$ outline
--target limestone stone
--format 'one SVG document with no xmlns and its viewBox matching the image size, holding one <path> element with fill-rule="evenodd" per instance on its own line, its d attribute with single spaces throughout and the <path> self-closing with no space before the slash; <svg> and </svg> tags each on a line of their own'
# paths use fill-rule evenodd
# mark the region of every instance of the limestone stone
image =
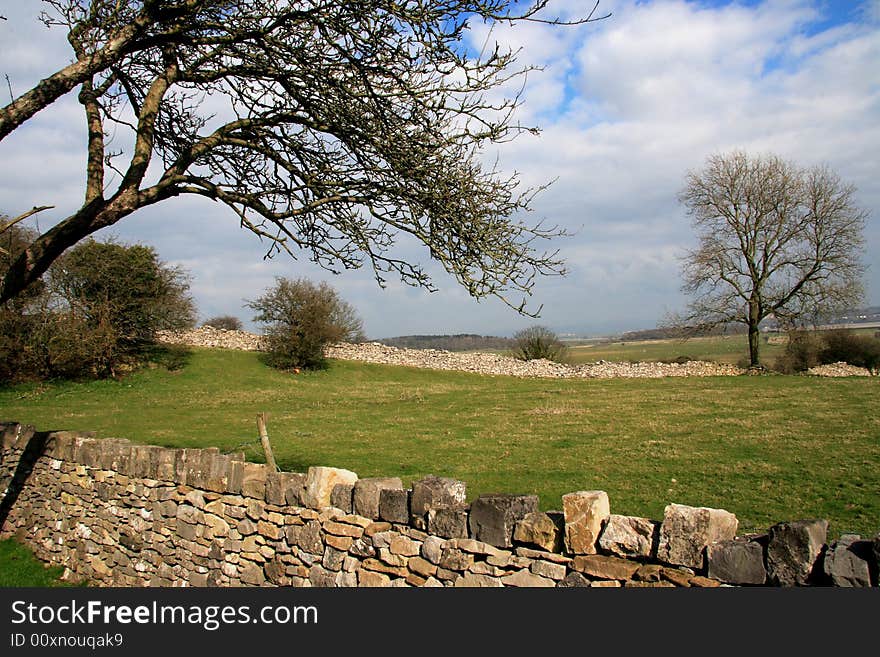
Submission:
<svg viewBox="0 0 880 657">
<path fill-rule="evenodd" d="M 368 537 L 374 536 L 375 534 L 385 532 L 391 529 L 391 524 L 387 522 L 373 522 L 364 528 L 364 535 Z"/>
<path fill-rule="evenodd" d="M 701 576 L 692 576 L 689 581 L 691 587 L 708 588 L 717 588 L 721 586 L 721 583 L 718 581 L 707 577 Z"/>
<path fill-rule="evenodd" d="M 384 563 L 390 566 L 398 567 L 402 567 L 406 566 L 408 559 L 404 556 L 392 553 L 389 548 L 385 547 L 379 548 L 378 555 L 379 559 Z"/>
<path fill-rule="evenodd" d="M 444 508 L 460 509 L 466 505 L 466 484 L 462 481 L 430 475 L 412 484 L 412 493 L 410 507 L 411 519 L 418 519 L 424 522 L 426 515 L 430 509 Z"/>
<path fill-rule="evenodd" d="M 357 572 L 358 582 L 358 586 L 363 587 L 386 587 L 390 585 L 390 578 L 385 574 L 378 572 L 363 570 Z"/>
<path fill-rule="evenodd" d="M 299 473 L 280 472 L 282 485 L 285 500 L 288 505 L 299 506 L 304 506 L 303 497 L 306 475 Z"/>
<path fill-rule="evenodd" d="M 687 588 L 691 586 L 690 581 L 691 577 L 693 577 L 692 573 L 685 572 L 680 570 L 669 568 L 663 568 L 661 572 L 661 577 L 665 580 L 670 582 L 678 586 Z"/>
<path fill-rule="evenodd" d="M 357 574 L 353 572 L 343 572 L 338 573 L 336 577 L 336 587 L 353 588 L 358 586 Z"/>
<path fill-rule="evenodd" d="M 768 530 L 767 563 L 768 579 L 775 586 L 801 586 L 810 583 L 818 573 L 814 572 L 816 565 L 826 543 L 828 522 L 822 519 L 778 523 Z"/>
<path fill-rule="evenodd" d="M 513 546 L 513 533 L 517 522 L 523 519 L 526 515 L 538 511 L 538 496 L 527 495 L 482 494 L 471 505 L 469 516 L 469 524 L 470 534 L 473 538 L 497 547 L 508 548 Z"/>
<path fill-rule="evenodd" d="M 405 536 L 400 536 L 390 541 L 389 549 L 392 554 L 404 556 L 417 556 L 420 552 L 420 544 Z"/>
<path fill-rule="evenodd" d="M 524 569 L 502 578 L 501 581 L 505 586 L 518 587 L 527 587 L 531 588 L 540 587 L 555 587 L 555 581 L 551 579 L 537 575 Z"/>
<path fill-rule="evenodd" d="M 309 572 L 309 581 L 312 587 L 335 587 L 337 573 L 334 571 L 330 571 L 319 565 L 314 565 Z"/>
<path fill-rule="evenodd" d="M 670 582 L 664 581 L 635 581 L 627 581 L 623 584 L 625 588 L 675 588 L 675 585 Z"/>
<path fill-rule="evenodd" d="M 266 582 L 265 573 L 263 567 L 258 564 L 251 562 L 247 562 L 240 567 L 240 577 L 242 582 L 247 584 L 259 586 Z"/>
<path fill-rule="evenodd" d="M 378 532 L 372 536 L 372 542 L 375 548 L 388 548 L 393 540 L 401 536 L 399 532 L 388 530 L 390 531 Z"/>
<path fill-rule="evenodd" d="M 347 552 L 350 548 L 355 540 L 350 537 L 341 537 L 328 534 L 323 538 L 326 544 L 338 550 Z"/>
<path fill-rule="evenodd" d="M 241 485 L 241 492 L 243 496 L 259 499 L 265 499 L 266 481 L 268 475 L 270 471 L 266 464 L 245 462 L 243 465 L 243 473 Z"/>
<path fill-rule="evenodd" d="M 513 538 L 516 543 L 532 546 L 550 552 L 558 552 L 562 550 L 564 527 L 564 522 L 556 521 L 547 513 L 537 511 L 526 514 L 521 520 L 516 523 Z"/>
<path fill-rule="evenodd" d="M 465 571 L 474 563 L 474 559 L 473 555 L 458 549 L 446 547 L 443 550 L 438 566 L 444 569 L 455 571 Z"/>
<path fill-rule="evenodd" d="M 349 514 L 353 512 L 353 503 L 354 485 L 350 484 L 336 484 L 331 491 L 330 504 L 334 507 L 339 509 Z"/>
<path fill-rule="evenodd" d="M 654 564 L 645 564 L 640 567 L 633 576 L 634 580 L 645 582 L 655 582 L 660 581 L 663 570 L 661 566 Z"/>
<path fill-rule="evenodd" d="M 707 568 L 708 576 L 714 579 L 731 584 L 740 585 L 764 585 L 767 575 L 764 563 L 764 550 L 760 543 L 753 541 L 732 540 L 715 543 L 707 546 Z"/>
<path fill-rule="evenodd" d="M 362 558 L 372 557 L 376 555 L 376 549 L 365 539 L 361 538 L 353 541 L 348 551 L 352 556 Z"/>
<path fill-rule="evenodd" d="M 462 509 L 451 509 L 441 508 L 439 509 L 430 509 L 427 514 L 427 530 L 430 534 L 446 538 L 468 538 L 468 514 L 466 510 Z"/>
<path fill-rule="evenodd" d="M 364 534 L 364 529 L 358 526 L 334 521 L 329 521 L 323 524 L 323 529 L 328 533 L 337 536 L 345 536 L 353 538 L 359 538 Z"/>
<path fill-rule="evenodd" d="M 622 586 L 620 582 L 615 580 L 604 580 L 602 581 L 597 581 L 591 582 L 590 586 L 593 588 L 619 588 Z"/>
<path fill-rule="evenodd" d="M 354 513 L 374 520 L 379 519 L 379 512 L 380 492 L 384 489 L 403 489 L 401 480 L 395 476 L 386 478 L 373 478 L 359 479 L 354 483 L 353 506 Z"/>
<path fill-rule="evenodd" d="M 538 560 L 533 563 L 530 568 L 531 572 L 540 576 L 555 580 L 562 580 L 566 575 L 567 569 L 564 565 L 541 560 Z"/>
<path fill-rule="evenodd" d="M 872 558 L 873 546 L 872 542 L 861 540 L 860 536 L 852 534 L 845 534 L 837 541 L 831 545 L 826 553 L 824 561 L 824 573 L 834 586 L 851 588 L 856 587 L 871 587 L 871 578 L 868 560 Z"/>
<path fill-rule="evenodd" d="M 330 506 L 330 498 L 334 486 L 338 484 L 354 484 L 358 478 L 356 473 L 344 469 L 318 466 L 309 467 L 304 486 L 303 499 L 304 505 L 315 510 Z"/>
<path fill-rule="evenodd" d="M 620 557 L 651 557 L 659 536 L 659 523 L 646 518 L 635 517 L 611 514 L 605 527 L 599 539 L 599 547 L 604 551 Z"/>
<path fill-rule="evenodd" d="M 374 558 L 370 558 L 363 561 L 362 567 L 366 570 L 378 572 L 401 577 L 405 577 L 408 573 L 407 568 L 400 566 L 392 566 Z"/>
<path fill-rule="evenodd" d="M 438 565 L 442 555 L 442 549 L 444 544 L 443 540 L 437 537 L 430 536 L 422 542 L 421 552 L 421 556 L 434 565 Z"/>
<path fill-rule="evenodd" d="M 626 580 L 631 579 L 641 566 L 640 563 L 611 556 L 599 555 L 583 555 L 574 557 L 572 564 L 572 568 L 590 577 L 601 579 Z"/>
<path fill-rule="evenodd" d="M 457 538 L 451 539 L 445 542 L 444 547 L 451 549 L 458 549 L 471 554 L 480 555 L 496 555 L 502 551 L 487 543 L 471 538 Z"/>
<path fill-rule="evenodd" d="M 337 571 L 341 570 L 346 554 L 346 552 L 327 546 L 325 549 L 322 561 L 322 566 L 328 570 Z"/>
<path fill-rule="evenodd" d="M 408 560 L 407 565 L 408 569 L 413 572 L 426 578 L 430 577 L 436 574 L 437 566 L 420 557 L 413 557 Z"/>
<path fill-rule="evenodd" d="M 587 587 L 591 587 L 591 582 L 582 574 L 573 570 L 563 579 L 557 583 L 557 587 L 564 588 Z"/>
<path fill-rule="evenodd" d="M 379 498 L 379 518 L 384 521 L 404 524 L 409 522 L 410 512 L 410 505 L 409 503 L 411 491 L 409 490 L 390 488 L 380 489 Z"/>
<path fill-rule="evenodd" d="M 476 574 L 468 572 L 461 577 L 457 578 L 453 586 L 457 588 L 486 588 L 503 587 L 502 582 L 497 578 L 481 574 Z"/>
<path fill-rule="evenodd" d="M 290 545 L 294 545 L 309 553 L 316 555 L 323 554 L 323 546 L 321 525 L 316 521 L 310 521 L 301 526 L 288 526 L 286 530 L 287 541 Z"/>
<path fill-rule="evenodd" d="M 735 515 L 724 510 L 675 504 L 671 504 L 666 506 L 660 531 L 657 555 L 659 560 L 669 564 L 686 566 L 697 569 L 704 569 L 705 551 L 707 546 L 718 541 L 732 540 L 736 534 L 738 523 Z"/>
<path fill-rule="evenodd" d="M 562 496 L 565 527 L 565 546 L 568 552 L 574 554 L 593 554 L 597 553 L 596 544 L 604 526 L 610 515 L 610 505 L 607 493 L 603 491 L 580 491 L 568 494 Z"/>
</svg>

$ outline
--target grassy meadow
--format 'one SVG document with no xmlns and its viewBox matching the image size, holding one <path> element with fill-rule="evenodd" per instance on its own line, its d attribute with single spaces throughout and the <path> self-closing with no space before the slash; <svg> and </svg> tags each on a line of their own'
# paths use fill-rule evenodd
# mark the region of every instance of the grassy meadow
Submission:
<svg viewBox="0 0 880 657">
<path fill-rule="evenodd" d="M 225 452 L 243 448 L 251 460 L 261 460 L 254 415 L 269 411 L 269 432 L 278 463 L 286 470 L 303 471 L 311 465 L 331 465 L 355 470 L 361 476 L 400 476 L 406 484 L 429 473 L 466 480 L 470 498 L 486 492 L 539 493 L 543 510 L 561 508 L 560 495 L 576 490 L 603 489 L 611 496 L 612 512 L 660 518 L 667 502 L 727 508 L 739 516 L 741 531 L 760 530 L 779 520 L 814 517 L 829 518 L 833 535 L 848 531 L 874 535 L 880 525 L 880 378 L 827 379 L 793 376 L 588 380 L 525 379 L 336 361 L 325 371 L 290 375 L 264 367 L 255 353 L 196 348 L 185 367 L 173 372 L 157 366 L 116 381 L 34 384 L 0 388 L 0 419 L 32 423 L 40 429 L 96 430 L 101 437 L 123 437 L 144 443 L 181 447 L 216 446 Z"/>
</svg>

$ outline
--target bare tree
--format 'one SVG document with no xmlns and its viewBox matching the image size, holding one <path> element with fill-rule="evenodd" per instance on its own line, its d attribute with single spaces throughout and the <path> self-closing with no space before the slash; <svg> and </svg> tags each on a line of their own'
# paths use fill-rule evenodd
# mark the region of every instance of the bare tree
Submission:
<svg viewBox="0 0 880 657">
<path fill-rule="evenodd" d="M 515 124 L 512 114 L 521 97 L 496 100 L 496 91 L 531 69 L 516 65 L 516 52 L 488 46 L 477 55 L 465 39 L 470 21 L 510 24 L 526 20 L 575 25 L 595 20 L 592 14 L 574 21 L 541 18 L 549 1 L 485 0 L 373 0 L 364 3 L 327 0 L 45 0 L 41 19 L 47 26 L 66 30 L 75 59 L 0 110 L 0 140 L 77 86 L 88 132 L 85 196 L 82 207 L 36 239 L 9 270 L 0 285 L 0 304 L 16 295 L 69 246 L 141 208 L 184 194 L 200 195 L 224 204 L 235 212 L 242 225 L 270 243 L 266 255 L 303 253 L 329 271 L 371 265 L 381 286 L 390 272 L 408 284 L 434 288 L 422 265 L 394 257 L 392 247 L 403 234 L 411 235 L 474 296 L 522 294 L 521 313 L 536 275 L 564 273 L 556 253 L 536 250 L 536 242 L 563 234 L 555 227 L 525 224 L 514 217 L 528 209 L 537 189 L 520 189 L 517 174 L 505 175 L 480 163 L 481 148 L 534 129 Z M 118 135 L 110 149 L 109 130 L 130 130 L 130 148 Z"/>
<path fill-rule="evenodd" d="M 703 329 L 739 321 L 748 327 L 750 363 L 759 365 L 759 326 L 768 316 L 790 325 L 812 320 L 832 310 L 854 306 L 861 298 L 863 231 L 867 213 L 855 206 L 855 188 L 826 167 L 800 168 L 776 156 L 754 156 L 738 151 L 709 157 L 703 170 L 689 172 L 679 199 L 692 219 L 698 242 L 697 248 L 688 252 L 683 262 L 684 291 L 695 296 L 682 323 Z"/>
</svg>

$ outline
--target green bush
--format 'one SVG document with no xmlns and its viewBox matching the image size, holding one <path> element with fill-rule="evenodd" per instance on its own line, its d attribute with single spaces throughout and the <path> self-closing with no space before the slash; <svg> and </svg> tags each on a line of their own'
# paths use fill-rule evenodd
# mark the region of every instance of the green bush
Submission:
<svg viewBox="0 0 880 657">
<path fill-rule="evenodd" d="M 343 300 L 332 287 L 323 282 L 317 284 L 303 278 L 293 280 L 277 277 L 275 286 L 266 291 L 263 296 L 246 304 L 257 313 L 254 320 L 263 324 L 265 359 L 268 364 L 279 369 L 288 370 L 300 368 L 309 369 L 320 369 L 326 367 L 324 352 L 326 346 L 339 342 L 361 342 L 364 338 L 362 323 L 352 306 Z"/>
<path fill-rule="evenodd" d="M 846 329 L 837 329 L 824 332 L 822 336 L 823 347 L 818 355 L 822 363 L 846 362 L 851 365 L 868 369 L 873 374 L 880 366 L 880 340 L 873 338 L 868 335 L 860 335 Z"/>
<path fill-rule="evenodd" d="M 0 309 L 0 376 L 7 381 L 54 378 L 89 378 L 113 376 L 143 360 L 145 347 L 153 343 L 155 332 L 161 329 L 186 328 L 194 325 L 195 307 L 188 293 L 189 282 L 182 270 L 161 263 L 152 247 L 89 240 L 81 243 L 55 262 L 46 276 Z M 2 234 L 4 242 L 0 270 L 1 275 L 14 258 L 34 237 L 33 233 L 16 226 Z"/>
<path fill-rule="evenodd" d="M 518 332 L 513 336 L 514 344 L 512 353 L 515 358 L 526 361 L 540 359 L 550 360 L 556 362 L 563 362 L 568 354 L 568 348 L 562 343 L 554 332 L 544 326 L 533 326 Z"/>
<path fill-rule="evenodd" d="M 814 332 L 803 330 L 793 330 L 788 332 L 788 342 L 783 353 L 778 356 L 773 367 L 776 371 L 787 374 L 792 374 L 805 371 L 820 364 L 819 354 L 821 345 Z"/>
<path fill-rule="evenodd" d="M 210 318 L 203 323 L 203 326 L 211 327 L 216 329 L 231 330 L 243 330 L 243 323 L 236 317 L 229 315 L 223 315 Z"/>
</svg>

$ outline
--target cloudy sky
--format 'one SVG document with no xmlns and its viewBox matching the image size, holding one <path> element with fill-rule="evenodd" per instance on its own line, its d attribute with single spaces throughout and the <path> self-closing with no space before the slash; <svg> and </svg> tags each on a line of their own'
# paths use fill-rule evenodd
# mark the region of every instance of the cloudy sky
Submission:
<svg viewBox="0 0 880 657">
<path fill-rule="evenodd" d="M 525 184 L 557 181 L 537 199 L 529 222 L 544 218 L 575 233 L 556 243 L 571 270 L 567 277 L 541 280 L 534 290 L 533 307 L 544 304 L 539 322 L 560 331 L 592 334 L 651 327 L 664 313 L 682 308 L 678 258 L 693 241 L 689 221 L 675 199 L 687 171 L 701 167 L 708 155 L 733 149 L 775 153 L 802 165 L 827 164 L 858 188 L 857 202 L 870 212 L 867 229 L 867 303 L 880 306 L 880 1 L 767 0 L 763 1 L 601 0 L 598 12 L 612 15 L 603 21 L 568 29 L 535 24 L 510 29 L 476 27 L 471 39 L 478 48 L 487 38 L 521 49 L 520 61 L 545 67 L 529 76 L 519 120 L 541 126 L 541 135 L 521 137 L 498 152 L 503 169 L 519 171 Z M 193 276 L 192 289 L 202 317 L 229 313 L 250 320 L 242 301 L 259 295 L 279 275 L 327 280 L 358 308 L 369 336 L 471 332 L 504 336 L 533 323 L 495 300 L 472 301 L 451 279 L 437 272 L 435 294 L 392 283 L 381 291 L 367 270 L 332 276 L 308 262 L 282 257 L 264 261 L 265 245 L 240 227 L 232 213 L 206 200 L 182 198 L 139 211 L 107 232 L 125 241 L 152 244 L 165 261 L 184 266 Z M 0 144 L 0 213 L 16 215 L 35 205 L 56 205 L 33 221 L 43 230 L 78 206 L 84 190 L 85 129 L 80 107 L 71 93 Z M 0 71 L 16 96 L 67 62 L 70 54 L 62 32 L 48 30 L 34 19 L 41 3 L 0 0 Z M 560 15 L 580 14 L 590 1 L 558 0 L 552 3 Z"/>
</svg>

